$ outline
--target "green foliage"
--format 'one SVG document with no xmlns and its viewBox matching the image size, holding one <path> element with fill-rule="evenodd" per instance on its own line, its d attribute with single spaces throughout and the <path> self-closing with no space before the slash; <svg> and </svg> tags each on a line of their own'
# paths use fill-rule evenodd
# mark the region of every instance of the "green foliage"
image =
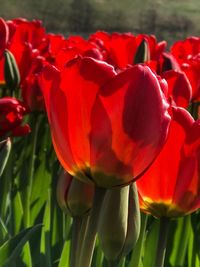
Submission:
<svg viewBox="0 0 200 267">
<path fill-rule="evenodd" d="M 4 243 L 0 248 L 0 261 L 2 265 L 3 266 L 8 267 L 13 265 L 16 259 L 19 255 L 21 251 L 21 250 L 25 244 L 30 238 L 33 234 L 41 228 L 41 225 L 36 225 L 32 227 L 24 230 L 15 236 Z"/>
</svg>

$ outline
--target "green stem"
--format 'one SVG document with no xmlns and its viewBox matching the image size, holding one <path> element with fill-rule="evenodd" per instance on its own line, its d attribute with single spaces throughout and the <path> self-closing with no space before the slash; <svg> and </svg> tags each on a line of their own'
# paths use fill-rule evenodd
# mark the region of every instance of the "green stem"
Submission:
<svg viewBox="0 0 200 267">
<path fill-rule="evenodd" d="M 77 259 L 78 259 L 76 263 L 78 264 L 79 258 L 80 260 L 81 248 L 82 248 L 85 235 L 85 234 L 87 227 L 89 219 L 89 216 L 87 215 L 83 217 L 82 220 L 80 229 L 78 242 L 77 251 Z"/>
<path fill-rule="evenodd" d="M 29 227 L 31 226 L 30 217 L 30 201 L 32 189 L 33 177 L 34 173 L 35 157 L 36 149 L 38 134 L 39 126 L 40 122 L 40 118 L 34 114 L 33 113 L 34 119 L 32 128 L 31 145 L 32 145 L 30 157 L 28 174 L 27 177 L 27 185 L 25 193 L 26 198 L 24 210 L 25 215 L 24 216 L 25 222 L 24 220 L 25 226 L 25 227 Z"/>
<path fill-rule="evenodd" d="M 158 242 L 157 246 L 157 250 L 155 263 L 155 267 L 163 267 L 164 265 L 165 257 L 167 242 L 169 227 L 170 219 L 166 217 L 161 217 L 160 220 L 160 226 Z"/>
<path fill-rule="evenodd" d="M 78 264 L 78 267 L 90 267 L 91 265 L 94 248 L 96 239 L 96 235 L 99 218 L 101 207 L 106 190 L 107 189 L 96 187 L 95 192 L 93 203 L 93 207 L 92 207 L 90 216 L 88 220 L 87 226 L 85 232 L 84 239 L 81 248 L 80 256 Z"/>
<path fill-rule="evenodd" d="M 71 240 L 70 257 L 70 267 L 76 267 L 76 261 L 78 257 L 77 256 L 77 248 L 78 246 L 79 234 L 81 226 L 82 218 L 80 217 L 75 217 L 73 218 L 72 229 L 72 236 Z"/>
<path fill-rule="evenodd" d="M 142 253 L 145 240 L 145 236 L 147 223 L 148 219 L 148 215 L 141 213 L 141 226 L 139 238 L 134 249 L 132 253 L 130 262 L 130 266 L 139 267 L 140 267 Z"/>
<path fill-rule="evenodd" d="M 119 265 L 119 261 L 117 260 L 113 261 L 107 261 L 107 266 L 110 267 L 118 267 Z"/>
<path fill-rule="evenodd" d="M 188 215 L 181 218 L 180 217 L 179 221 L 181 224 L 179 223 L 180 235 L 180 239 L 178 240 L 178 244 L 176 257 L 175 262 L 175 266 L 184 266 L 187 250 L 188 245 L 189 241 L 190 232 L 191 222 L 191 215 Z M 180 221 L 180 218 L 182 220 Z M 184 240 L 183 238 L 184 235 Z"/>
</svg>

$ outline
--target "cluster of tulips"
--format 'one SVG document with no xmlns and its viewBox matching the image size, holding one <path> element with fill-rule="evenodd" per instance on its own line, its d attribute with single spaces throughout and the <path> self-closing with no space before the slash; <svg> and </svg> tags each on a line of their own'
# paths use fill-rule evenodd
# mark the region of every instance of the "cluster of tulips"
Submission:
<svg viewBox="0 0 200 267">
<path fill-rule="evenodd" d="M 47 33 L 39 21 L 29 21 L 20 18 L 7 21 L 0 19 L 0 135 L 0 171 L 1 175 L 5 170 L 12 143 L 24 134 L 23 143 L 30 133 L 39 129 L 36 127 L 39 117 L 47 115 L 54 149 L 62 167 L 57 180 L 57 201 L 64 212 L 73 216 L 70 267 L 90 267 L 97 238 L 100 246 L 110 266 L 117 266 L 122 258 L 133 252 L 142 236 L 140 211 L 160 219 L 160 233 L 158 240 L 155 267 L 163 267 L 164 263 L 169 221 L 173 218 L 190 214 L 200 209 L 200 51 L 200 37 L 192 37 L 176 42 L 169 49 L 165 41 L 159 42 L 152 35 L 125 33 L 108 33 L 100 31 L 90 35 L 87 40 L 78 35 L 65 38 L 61 35 Z M 36 151 L 32 150 L 31 167 L 35 165 Z M 30 226 L 30 216 L 26 213 L 25 227 Z M 34 116 L 35 120 L 29 123 L 29 116 Z M 142 266 L 141 257 L 137 266 Z M 29 184 L 26 193 L 30 195 Z M 33 177 L 33 167 L 29 173 Z"/>
</svg>

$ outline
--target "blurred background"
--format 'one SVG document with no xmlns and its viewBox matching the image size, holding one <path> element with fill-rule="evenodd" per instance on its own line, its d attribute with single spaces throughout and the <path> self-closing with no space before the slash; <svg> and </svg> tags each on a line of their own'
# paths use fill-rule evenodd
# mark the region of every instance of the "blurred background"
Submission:
<svg viewBox="0 0 200 267">
<path fill-rule="evenodd" d="M 6 19 L 18 17 L 24 17 L 28 19 L 32 19 L 36 18 L 42 20 L 48 32 L 61 33 L 66 36 L 69 34 L 81 34 L 86 37 L 90 33 L 99 29 L 111 32 L 116 31 L 125 32 L 130 31 L 136 34 L 141 33 L 155 34 L 159 40 L 166 39 L 170 43 L 178 39 L 182 39 L 190 35 L 200 35 L 200 4 L 199 0 L 130 0 L 43 0 L 0 0 L 0 16 Z"/>
</svg>

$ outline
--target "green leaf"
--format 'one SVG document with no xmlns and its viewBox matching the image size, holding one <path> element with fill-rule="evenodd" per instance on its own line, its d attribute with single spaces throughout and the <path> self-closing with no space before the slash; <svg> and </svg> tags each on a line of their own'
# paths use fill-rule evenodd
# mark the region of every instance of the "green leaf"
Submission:
<svg viewBox="0 0 200 267">
<path fill-rule="evenodd" d="M 36 170 L 33 180 L 32 192 L 31 195 L 31 223 L 34 224 L 34 223 L 44 206 L 48 198 L 48 190 L 50 187 L 51 179 L 51 175 L 47 170 L 45 164 L 45 160 L 43 157 L 43 160 L 40 165 Z M 44 189 L 45 187 L 45 191 Z"/>
<path fill-rule="evenodd" d="M 142 255 L 144 251 L 144 245 L 146 237 L 146 229 L 148 217 L 149 216 L 141 212 L 141 228 L 139 238 L 132 252 L 130 261 L 128 266 L 140 267 L 144 266 L 142 264 Z"/>
<path fill-rule="evenodd" d="M 170 234 L 170 236 L 173 236 L 170 246 L 168 246 L 168 248 L 170 251 L 168 254 L 170 266 L 176 267 L 180 267 L 184 266 L 184 264 L 186 256 L 187 248 L 189 240 L 189 237 L 191 233 L 191 225 L 190 216 L 185 216 L 185 217 L 177 219 L 176 222 L 176 228 L 173 221 L 173 227 L 175 230 L 173 234 Z"/>
<path fill-rule="evenodd" d="M 40 251 L 41 257 L 40 262 L 41 266 L 50 267 L 51 267 L 51 243 L 50 239 L 51 221 L 51 195 L 49 190 L 49 198 L 46 203 L 44 215 L 43 222 L 44 227 L 43 227 L 41 236 Z"/>
<path fill-rule="evenodd" d="M 7 139 L 0 142 L 0 178 L 2 174 L 6 165 L 6 163 L 7 163 L 11 148 L 11 143 L 10 138 L 7 138 Z"/>
<path fill-rule="evenodd" d="M 2 245 L 6 239 L 7 237 L 8 239 L 9 234 L 8 230 L 5 224 L 1 218 L 0 219 L 0 245 Z"/>
<path fill-rule="evenodd" d="M 160 221 L 156 219 L 155 218 L 150 226 L 149 231 L 148 231 L 146 240 L 145 245 L 144 254 L 143 267 L 154 267 L 155 259 L 156 255 L 157 245 L 159 233 L 159 229 Z"/>
<path fill-rule="evenodd" d="M 17 192 L 12 196 L 12 226 L 14 235 L 16 235 L 20 230 L 22 222 L 23 216 L 23 208 L 20 194 L 21 193 Z"/>
<path fill-rule="evenodd" d="M 68 240 L 66 241 L 65 241 L 63 249 L 61 255 L 60 261 L 58 267 L 69 267 L 70 250 L 70 241 Z"/>
<path fill-rule="evenodd" d="M 20 232 L 19 234 L 5 242 L 0 248 L 0 261 L 2 265 L 2 266 L 6 267 L 12 266 L 12 264 L 16 259 L 19 255 L 22 249 L 26 242 L 30 239 L 32 235 L 42 227 L 42 225 L 40 224 L 26 229 Z"/>
<path fill-rule="evenodd" d="M 92 262 L 92 267 L 101 266 L 103 266 L 104 255 L 102 250 L 99 244 L 98 236 L 97 235 L 96 245 L 94 251 Z"/>
<path fill-rule="evenodd" d="M 30 245 L 29 242 L 27 242 L 22 249 L 22 253 L 20 261 L 21 260 L 25 266 L 31 267 L 33 266 L 32 262 L 32 258 Z"/>
<path fill-rule="evenodd" d="M 196 235 L 198 235 L 198 233 L 194 227 L 195 226 L 193 226 L 190 232 L 188 247 L 188 263 L 187 267 L 200 267 L 199 251 L 199 247 L 196 241 Z M 191 219 L 196 219 L 196 214 L 192 214 L 193 218 Z"/>
</svg>

